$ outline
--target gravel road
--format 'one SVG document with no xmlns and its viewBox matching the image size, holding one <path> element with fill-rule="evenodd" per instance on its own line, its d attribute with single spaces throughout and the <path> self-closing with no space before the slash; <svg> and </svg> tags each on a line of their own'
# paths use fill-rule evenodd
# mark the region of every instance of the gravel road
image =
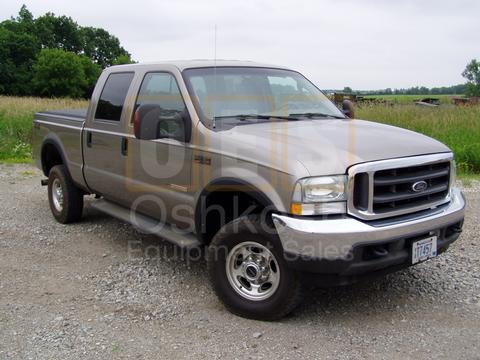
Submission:
<svg viewBox="0 0 480 360">
<path fill-rule="evenodd" d="M 55 222 L 48 208 L 46 189 L 40 186 L 40 172 L 29 165 L 0 165 L 0 359 L 72 359 L 245 358 L 330 358 L 334 359 L 387 358 L 446 358 L 480 359 L 480 245 L 477 235 L 480 231 L 480 183 L 474 182 L 464 189 L 469 204 L 464 234 L 445 254 L 417 266 L 375 281 L 342 288 L 316 290 L 308 293 L 304 304 L 290 316 L 278 322 L 271 323 L 242 319 L 227 312 L 213 293 L 207 280 L 205 260 L 185 261 L 177 248 L 154 237 L 140 234 L 127 225 L 95 211 L 87 203 L 83 222 L 71 225 L 62 225 Z"/>
</svg>

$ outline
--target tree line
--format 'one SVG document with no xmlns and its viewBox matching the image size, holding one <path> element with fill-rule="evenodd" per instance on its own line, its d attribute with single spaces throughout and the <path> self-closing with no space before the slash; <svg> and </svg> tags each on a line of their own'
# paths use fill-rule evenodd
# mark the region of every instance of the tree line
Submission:
<svg viewBox="0 0 480 360">
<path fill-rule="evenodd" d="M 378 90 L 372 90 L 360 91 L 358 92 L 364 95 L 443 95 L 441 94 L 450 95 L 458 95 L 465 94 L 466 84 L 460 84 L 458 85 L 439 87 L 427 88 L 425 86 L 395 89 L 389 88 Z"/>
<path fill-rule="evenodd" d="M 132 63 L 131 56 L 121 45 L 119 39 L 101 28 L 79 26 L 71 17 L 63 16 L 57 16 L 50 12 L 36 19 L 24 4 L 17 17 L 13 17 L 0 23 L 0 94 L 16 96 L 78 97 L 88 97 L 89 93 L 94 85 L 102 69 L 112 65 L 119 64 Z"/>
<path fill-rule="evenodd" d="M 419 86 L 407 88 L 396 88 L 394 89 L 390 88 L 374 90 L 354 90 L 350 87 L 345 87 L 340 92 L 348 93 L 352 93 L 360 95 L 444 95 L 464 95 L 466 92 L 467 84 L 460 84 L 451 86 L 439 87 L 428 88 L 424 86 Z"/>
<path fill-rule="evenodd" d="M 461 75 L 467 80 L 467 84 L 460 84 L 451 86 L 427 88 L 425 86 L 395 89 L 389 88 L 377 90 L 359 90 L 355 91 L 350 87 L 344 87 L 342 92 L 347 93 L 352 93 L 360 95 L 462 95 L 480 97 L 480 62 L 473 58 L 467 65 Z M 325 90 L 328 92 L 337 92 L 334 90 Z"/>
</svg>

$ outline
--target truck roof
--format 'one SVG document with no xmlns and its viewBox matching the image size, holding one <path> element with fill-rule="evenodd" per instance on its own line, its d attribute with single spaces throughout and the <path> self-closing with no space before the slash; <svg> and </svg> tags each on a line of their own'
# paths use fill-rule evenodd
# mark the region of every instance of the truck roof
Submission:
<svg viewBox="0 0 480 360">
<path fill-rule="evenodd" d="M 149 62 L 133 64 L 111 66 L 109 69 L 116 69 L 123 68 L 121 69 L 133 68 L 149 68 L 153 69 L 157 67 L 168 66 L 175 66 L 181 71 L 190 68 L 218 67 L 262 67 L 266 68 L 289 69 L 288 67 L 256 62 L 252 61 L 230 60 L 219 59 L 215 60 L 209 59 L 196 59 L 192 60 L 176 60 L 153 62 Z"/>
</svg>

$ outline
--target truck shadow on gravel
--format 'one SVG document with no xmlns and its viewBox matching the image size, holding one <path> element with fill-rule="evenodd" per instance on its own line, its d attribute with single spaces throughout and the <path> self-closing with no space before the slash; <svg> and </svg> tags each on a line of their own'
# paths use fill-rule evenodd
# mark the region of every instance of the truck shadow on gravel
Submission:
<svg viewBox="0 0 480 360">
<path fill-rule="evenodd" d="M 128 317 L 143 320 L 177 320 L 184 317 L 197 317 L 208 311 L 209 316 L 219 316 L 236 317 L 227 311 L 215 296 L 209 284 L 204 250 L 189 254 L 178 247 L 153 235 L 140 234 L 130 224 L 125 224 L 86 206 L 82 226 L 90 224 L 96 228 L 99 242 L 108 236 L 113 237 L 113 241 L 123 249 L 123 253 L 114 255 L 118 259 L 101 273 L 92 275 L 97 300 L 115 306 L 116 311 Z M 343 287 L 307 289 L 304 301 L 296 311 L 282 321 L 294 322 L 307 319 L 336 319 L 355 314 L 356 318 L 397 314 L 412 313 L 430 308 L 433 304 L 462 302 L 468 296 L 465 284 L 458 283 L 448 273 L 449 262 L 445 260 L 454 254 L 446 253 L 435 259 L 411 268 L 373 280 Z"/>
</svg>

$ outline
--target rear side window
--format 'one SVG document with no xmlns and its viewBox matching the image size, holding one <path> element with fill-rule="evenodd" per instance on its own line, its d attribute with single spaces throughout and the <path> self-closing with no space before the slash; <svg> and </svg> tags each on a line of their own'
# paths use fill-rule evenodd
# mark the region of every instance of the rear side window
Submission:
<svg viewBox="0 0 480 360">
<path fill-rule="evenodd" d="M 96 110 L 95 119 L 109 120 L 114 121 L 119 121 L 120 119 L 124 103 L 131 83 L 135 73 L 113 73 L 109 75 L 102 91 Z"/>
</svg>

